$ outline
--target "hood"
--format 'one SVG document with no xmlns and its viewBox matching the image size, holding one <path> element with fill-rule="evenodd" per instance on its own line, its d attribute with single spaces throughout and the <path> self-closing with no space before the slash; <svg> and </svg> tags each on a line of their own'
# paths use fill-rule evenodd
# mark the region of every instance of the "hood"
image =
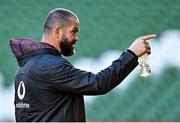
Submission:
<svg viewBox="0 0 180 123">
<path fill-rule="evenodd" d="M 52 52 L 56 54 L 60 55 L 58 51 L 52 46 L 46 43 L 42 42 L 37 42 L 30 39 L 10 39 L 10 45 L 13 53 L 17 60 L 19 65 L 22 66 L 27 60 L 28 62 L 28 59 L 35 55 L 41 54 L 44 53 Z"/>
</svg>

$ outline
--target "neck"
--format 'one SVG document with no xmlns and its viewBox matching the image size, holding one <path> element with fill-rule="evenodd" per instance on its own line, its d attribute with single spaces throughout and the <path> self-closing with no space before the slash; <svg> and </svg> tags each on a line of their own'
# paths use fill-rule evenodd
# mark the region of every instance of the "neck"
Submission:
<svg viewBox="0 0 180 123">
<path fill-rule="evenodd" d="M 41 41 L 42 42 L 46 43 L 56 48 L 59 52 L 60 54 L 61 52 L 59 45 L 56 40 L 52 37 L 43 35 Z"/>
</svg>

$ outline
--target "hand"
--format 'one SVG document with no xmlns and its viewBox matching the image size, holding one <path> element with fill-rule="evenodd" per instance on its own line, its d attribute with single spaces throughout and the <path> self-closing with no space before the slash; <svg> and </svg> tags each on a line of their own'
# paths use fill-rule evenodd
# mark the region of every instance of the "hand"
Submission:
<svg viewBox="0 0 180 123">
<path fill-rule="evenodd" d="M 151 35 L 142 36 L 142 37 L 136 39 L 131 45 L 128 49 L 135 53 L 138 57 L 139 57 L 147 53 L 148 54 L 152 53 L 151 52 L 151 50 L 148 40 L 151 39 L 155 38 L 157 36 L 155 34 L 151 34 Z"/>
</svg>

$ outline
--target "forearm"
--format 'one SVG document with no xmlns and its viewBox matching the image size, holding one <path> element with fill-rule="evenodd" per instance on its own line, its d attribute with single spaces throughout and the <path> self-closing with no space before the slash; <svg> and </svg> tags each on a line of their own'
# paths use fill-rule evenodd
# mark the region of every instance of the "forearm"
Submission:
<svg viewBox="0 0 180 123">
<path fill-rule="evenodd" d="M 109 92 L 111 90 L 123 81 L 127 76 L 138 64 L 137 57 L 132 54 L 131 52 L 127 51 L 128 52 L 124 52 L 119 58 L 120 59 L 115 60 L 112 64 L 112 65 L 98 73 L 96 76 L 98 79 L 97 84 L 99 89 L 99 93 L 102 94 Z"/>
</svg>

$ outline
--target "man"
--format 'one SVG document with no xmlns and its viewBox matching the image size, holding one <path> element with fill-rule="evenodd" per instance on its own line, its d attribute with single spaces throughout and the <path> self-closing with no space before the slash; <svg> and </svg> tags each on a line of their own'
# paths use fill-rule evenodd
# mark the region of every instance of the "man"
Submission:
<svg viewBox="0 0 180 123">
<path fill-rule="evenodd" d="M 20 67 L 16 75 L 15 80 L 15 111 L 16 121 L 32 121 L 36 122 L 41 121 L 57 121 L 55 122 L 64 121 L 85 121 L 85 112 L 83 95 L 98 95 L 107 93 L 123 81 L 123 80 L 138 64 L 138 57 L 139 57 L 146 53 L 150 55 L 150 47 L 147 41 L 149 39 L 155 38 L 157 35 L 149 35 L 141 37 L 135 40 L 133 44 L 116 60 L 110 66 L 96 74 L 89 72 L 84 71 L 74 68 L 62 55 L 66 56 L 70 56 L 75 54 L 75 44 L 78 39 L 78 32 L 80 29 L 80 25 L 78 17 L 72 12 L 68 10 L 60 8 L 58 8 L 51 11 L 47 17 L 44 26 L 44 31 L 41 42 L 36 42 L 29 39 L 11 39 L 10 44 L 13 52 L 17 59 L 18 63 Z"/>
</svg>

